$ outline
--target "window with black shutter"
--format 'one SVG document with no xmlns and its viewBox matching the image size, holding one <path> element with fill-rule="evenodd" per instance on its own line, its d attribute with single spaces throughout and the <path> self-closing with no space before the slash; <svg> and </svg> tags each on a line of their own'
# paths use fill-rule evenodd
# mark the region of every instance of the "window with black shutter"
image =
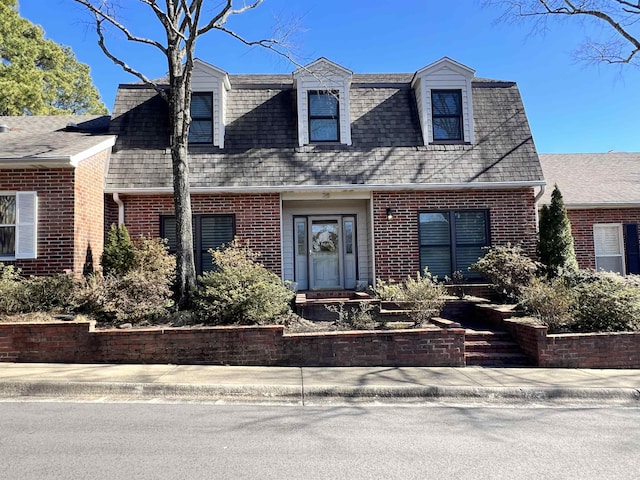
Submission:
<svg viewBox="0 0 640 480">
<path fill-rule="evenodd" d="M 235 233 L 235 220 L 234 215 L 194 215 L 193 221 L 194 255 L 197 273 L 200 274 L 204 272 L 212 270 L 213 266 L 212 257 L 208 250 L 214 250 L 233 241 Z M 161 237 L 167 239 L 170 253 L 175 253 L 177 248 L 176 233 L 176 221 L 175 216 L 163 216 L 161 219 Z"/>
<path fill-rule="evenodd" d="M 463 210 L 461 211 L 443 211 L 423 212 L 419 213 L 419 233 L 421 270 L 427 267 L 429 272 L 441 279 L 447 276 L 451 277 L 452 273 L 460 270 L 466 278 L 477 278 L 478 274 L 469 271 L 468 267 L 476 261 L 483 253 L 483 247 L 489 246 L 488 212 L 484 210 Z"/>
</svg>

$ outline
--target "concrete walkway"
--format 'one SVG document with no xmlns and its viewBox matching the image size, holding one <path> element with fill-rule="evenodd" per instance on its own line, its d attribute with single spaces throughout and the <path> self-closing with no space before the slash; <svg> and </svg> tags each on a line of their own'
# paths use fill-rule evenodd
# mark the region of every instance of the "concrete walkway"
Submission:
<svg viewBox="0 0 640 480">
<path fill-rule="evenodd" d="M 337 402 L 415 402 L 456 400 L 461 401 L 594 402 L 640 406 L 640 370 L 573 369 L 452 367 L 343 367 L 339 368 L 317 367 L 258 367 L 171 365 L 107 365 L 0 363 L 0 400 L 155 401 L 178 401 L 315 404 Z"/>
</svg>

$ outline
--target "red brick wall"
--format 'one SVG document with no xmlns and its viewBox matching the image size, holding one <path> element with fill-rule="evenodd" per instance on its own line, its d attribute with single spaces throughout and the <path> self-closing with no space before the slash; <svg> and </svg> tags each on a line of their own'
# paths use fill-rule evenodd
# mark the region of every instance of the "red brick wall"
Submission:
<svg viewBox="0 0 640 480">
<path fill-rule="evenodd" d="M 104 196 L 103 189 L 105 166 L 108 155 L 107 150 L 80 162 L 75 171 L 75 200 L 74 231 L 75 235 L 74 250 L 74 274 L 89 273 L 99 268 L 100 260 L 104 245 Z"/>
<path fill-rule="evenodd" d="M 0 362 L 127 363 L 226 364 L 234 365 L 347 366 L 464 366 L 464 329 L 434 330 L 411 330 L 391 332 L 338 332 L 311 334 L 283 335 L 283 326 L 241 327 L 208 327 L 188 329 L 172 328 L 124 331 L 120 330 L 93 331 L 88 322 L 71 323 L 24 324 L 0 324 Z"/>
<path fill-rule="evenodd" d="M 74 168 L 64 168 L 40 169 L 31 168 L 4 170 L 0 170 L 0 191 L 36 191 L 38 195 L 38 258 L 4 263 L 11 263 L 22 269 L 24 275 L 50 275 L 74 269 Z"/>
<path fill-rule="evenodd" d="M 640 224 L 640 208 L 633 208 L 625 209 L 618 208 L 614 209 L 582 209 L 568 210 L 568 216 L 572 226 L 572 232 L 574 239 L 574 246 L 578 263 L 581 268 L 595 268 L 595 259 L 593 229 L 593 224 L 612 223 L 636 223 Z"/>
<path fill-rule="evenodd" d="M 240 194 L 206 195 L 192 194 L 192 214 L 235 214 L 236 235 L 242 242 L 247 242 L 251 248 L 261 253 L 260 262 L 277 275 L 281 274 L 280 199 L 279 194 Z M 132 238 L 141 235 L 156 237 L 160 235 L 160 215 L 174 215 L 173 197 L 169 195 L 120 195 L 125 205 L 125 223 Z"/>
<path fill-rule="evenodd" d="M 529 324 L 516 320 L 505 320 L 505 325 L 521 347 L 528 355 L 537 360 L 537 365 L 541 367 L 590 368 L 640 368 L 640 333 L 633 332 L 600 333 L 578 334 L 566 334 L 548 335 L 546 326 Z"/>
<path fill-rule="evenodd" d="M 374 227 L 377 277 L 385 280 L 391 278 L 399 279 L 420 271 L 419 254 L 418 221 L 418 212 L 430 210 L 489 209 L 489 217 L 491 241 L 492 245 L 503 245 L 508 242 L 521 245 L 526 253 L 531 256 L 535 256 L 536 232 L 534 194 L 532 187 L 523 189 L 502 190 L 428 191 L 374 192 Z M 387 220 L 386 209 L 392 208 L 395 212 L 393 220 Z"/>
</svg>

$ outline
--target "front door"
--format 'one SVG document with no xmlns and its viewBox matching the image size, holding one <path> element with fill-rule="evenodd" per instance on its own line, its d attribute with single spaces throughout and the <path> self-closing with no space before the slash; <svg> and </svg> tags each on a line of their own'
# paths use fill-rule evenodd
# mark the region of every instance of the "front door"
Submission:
<svg viewBox="0 0 640 480">
<path fill-rule="evenodd" d="M 311 289 L 339 289 L 343 287 L 341 269 L 342 271 L 340 246 L 341 233 L 340 222 L 339 218 L 324 218 L 320 219 L 312 219 L 309 223 L 309 235 L 310 285 Z"/>
</svg>

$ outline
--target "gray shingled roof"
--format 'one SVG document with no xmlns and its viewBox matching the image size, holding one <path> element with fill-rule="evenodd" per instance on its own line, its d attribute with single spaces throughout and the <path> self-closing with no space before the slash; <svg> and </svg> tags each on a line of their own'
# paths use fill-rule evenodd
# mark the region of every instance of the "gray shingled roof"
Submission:
<svg viewBox="0 0 640 480">
<path fill-rule="evenodd" d="M 567 206 L 601 206 L 640 205 L 640 153 L 608 152 L 610 153 L 570 154 L 541 154 L 540 159 L 547 184 L 547 189 L 541 200 L 542 203 L 549 203 L 554 184 L 558 185 Z"/>
<path fill-rule="evenodd" d="M 68 159 L 98 145 L 106 139 L 104 135 L 108 130 L 110 117 L 97 115 L 70 115 L 66 116 L 0 116 L 0 124 L 9 127 L 9 131 L 0 133 L 0 163 L 10 164 L 17 161 L 28 160 L 40 161 Z M 70 124 L 75 124 L 74 128 L 66 127 Z"/>
<path fill-rule="evenodd" d="M 191 186 L 197 188 L 269 188 L 280 190 L 289 187 L 418 184 L 458 184 L 492 182 L 542 182 L 542 173 L 519 92 L 514 83 L 475 79 L 473 83 L 473 105 L 475 117 L 475 145 L 423 145 L 415 98 L 410 84 L 413 74 L 354 74 L 350 96 L 352 145 L 322 145 L 298 146 L 295 93 L 290 75 L 229 75 L 232 90 L 228 94 L 227 119 L 224 150 L 206 145 L 191 148 Z M 109 191 L 171 187 L 171 161 L 168 149 L 167 107 L 153 90 L 136 84 L 120 86 L 115 103 L 111 131 L 119 136 L 111 161 L 106 186 Z"/>
</svg>

